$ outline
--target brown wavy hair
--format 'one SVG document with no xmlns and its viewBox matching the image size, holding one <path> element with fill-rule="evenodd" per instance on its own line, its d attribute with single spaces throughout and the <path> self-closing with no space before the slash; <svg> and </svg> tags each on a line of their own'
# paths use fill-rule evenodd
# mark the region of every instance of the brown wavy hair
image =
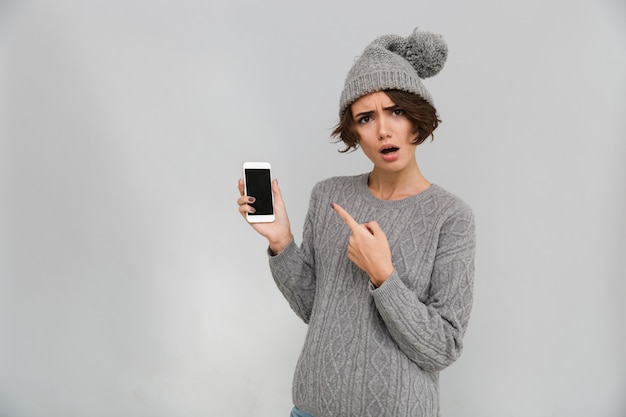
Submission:
<svg viewBox="0 0 626 417">
<path fill-rule="evenodd" d="M 434 139 L 434 131 L 441 122 L 435 108 L 420 96 L 415 94 L 399 90 L 382 90 L 404 113 L 411 122 L 413 126 L 412 133 L 417 134 L 416 140 L 412 143 L 416 145 L 422 144 L 430 135 Z M 332 136 L 336 138 L 336 143 L 343 142 L 346 147 L 338 152 L 344 153 L 358 148 L 360 139 L 356 129 L 351 107 L 350 105 L 333 131 Z"/>
</svg>

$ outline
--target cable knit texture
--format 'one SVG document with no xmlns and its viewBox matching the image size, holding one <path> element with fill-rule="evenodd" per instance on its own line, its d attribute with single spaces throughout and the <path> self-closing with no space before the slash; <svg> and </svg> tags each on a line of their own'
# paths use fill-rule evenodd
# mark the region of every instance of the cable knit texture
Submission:
<svg viewBox="0 0 626 417">
<path fill-rule="evenodd" d="M 468 323 L 472 302 L 475 239 L 473 212 L 463 201 L 436 185 L 414 196 L 398 201 L 380 201 L 370 193 L 367 186 L 368 174 L 351 177 L 336 177 L 318 183 L 313 190 L 300 248 L 293 242 L 277 256 L 270 256 L 270 267 L 276 283 L 294 311 L 308 324 L 308 332 L 294 375 L 293 400 L 298 408 L 317 417 L 433 417 L 439 415 L 439 372 L 457 359 L 462 351 L 462 339 Z M 330 206 L 331 202 L 340 203 L 359 223 L 376 220 L 387 235 L 395 271 L 378 289 L 372 286 L 367 275 L 347 258 L 347 245 L 350 231 Z"/>
</svg>

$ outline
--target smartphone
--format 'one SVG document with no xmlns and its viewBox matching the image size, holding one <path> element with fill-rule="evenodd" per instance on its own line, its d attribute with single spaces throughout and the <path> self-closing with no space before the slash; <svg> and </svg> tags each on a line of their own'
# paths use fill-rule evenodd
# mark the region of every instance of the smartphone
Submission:
<svg viewBox="0 0 626 417">
<path fill-rule="evenodd" d="M 243 162 L 244 191 L 245 195 L 254 197 L 256 201 L 250 205 L 255 209 L 255 213 L 247 213 L 246 218 L 250 223 L 271 222 L 275 220 L 273 197 L 271 186 L 271 165 L 267 162 Z"/>
</svg>

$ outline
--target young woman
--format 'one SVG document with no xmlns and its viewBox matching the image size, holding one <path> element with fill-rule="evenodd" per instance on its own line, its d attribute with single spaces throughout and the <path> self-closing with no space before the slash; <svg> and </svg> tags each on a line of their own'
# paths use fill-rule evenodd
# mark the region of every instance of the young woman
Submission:
<svg viewBox="0 0 626 417">
<path fill-rule="evenodd" d="M 292 416 L 337 417 L 345 416 L 374 417 L 439 416 L 439 372 L 459 358 L 472 304 L 475 236 L 472 210 L 461 199 L 425 179 L 418 166 L 415 154 L 417 146 L 431 136 L 439 121 L 432 99 L 420 80 L 440 72 L 447 56 L 447 48 L 441 36 L 416 30 L 406 38 L 394 35 L 382 36 L 369 45 L 350 70 L 340 100 L 340 122 L 333 133 L 346 145 L 345 151 L 360 148 L 373 165 L 371 172 L 354 176 L 331 178 L 314 185 L 300 247 L 295 243 L 281 193 L 276 180 L 272 184 L 275 201 L 276 222 L 251 224 L 254 229 L 268 239 L 270 268 L 276 283 L 297 315 L 308 324 L 308 332 L 294 375 Z M 241 215 L 253 210 L 254 197 L 244 195 L 243 183 L 240 179 L 238 204 Z"/>
</svg>

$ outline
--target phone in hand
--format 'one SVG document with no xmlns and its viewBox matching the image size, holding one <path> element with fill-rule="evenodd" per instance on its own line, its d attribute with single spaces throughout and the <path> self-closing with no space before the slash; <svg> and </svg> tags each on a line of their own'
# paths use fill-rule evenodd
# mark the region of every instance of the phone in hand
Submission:
<svg viewBox="0 0 626 417">
<path fill-rule="evenodd" d="M 273 199 L 273 195 L 271 185 L 271 165 L 267 162 L 243 162 L 244 194 L 255 198 L 255 202 L 250 205 L 255 209 L 255 213 L 247 213 L 246 217 L 249 223 L 273 222 L 275 219 Z"/>
</svg>

